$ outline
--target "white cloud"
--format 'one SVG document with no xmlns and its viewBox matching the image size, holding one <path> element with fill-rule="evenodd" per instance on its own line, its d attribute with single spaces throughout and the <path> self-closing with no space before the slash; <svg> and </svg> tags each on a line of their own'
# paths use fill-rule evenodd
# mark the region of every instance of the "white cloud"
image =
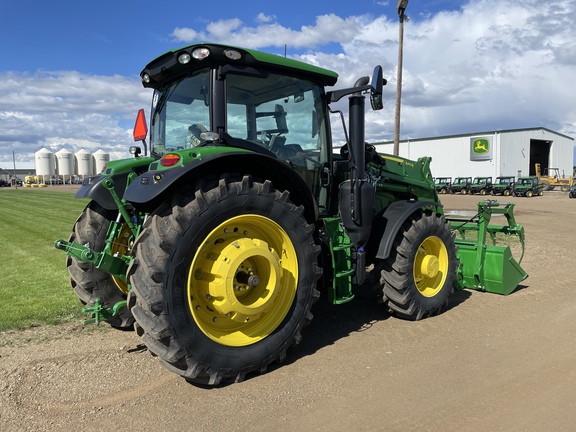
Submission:
<svg viewBox="0 0 576 432">
<path fill-rule="evenodd" d="M 259 13 L 256 18 L 256 20 L 257 22 L 266 23 L 273 21 L 276 19 L 276 16 L 272 15 L 270 16 L 263 13 Z"/>
<path fill-rule="evenodd" d="M 132 143 L 130 138 L 131 130 L 138 109 L 149 106 L 150 91 L 143 89 L 138 79 L 118 76 L 97 76 L 81 74 L 73 71 L 51 72 L 40 71 L 34 74 L 18 74 L 11 72 L 0 74 L 0 157 L 0 166 L 10 166 L 12 161 L 12 151 L 16 154 L 17 163 L 33 160 L 34 152 L 44 147 L 55 151 L 64 148 L 74 152 L 83 147 L 91 152 L 101 148 L 110 153 L 128 155 L 127 149 Z"/>
<path fill-rule="evenodd" d="M 491 130 L 542 126 L 576 137 L 576 108 L 572 90 L 576 69 L 576 31 L 573 26 L 576 16 L 576 3 L 572 0 L 552 0 L 544 5 L 538 0 L 472 0 L 459 10 L 414 18 L 405 25 L 401 139 Z M 138 78 L 115 76 L 92 76 L 71 72 L 40 72 L 31 75 L 12 73 L 0 73 L 0 167 L 5 159 L 11 161 L 12 149 L 28 154 L 44 146 L 86 146 L 122 152 L 131 144 L 130 130 L 137 109 L 149 105 L 150 92 L 141 88 Z M 199 28 L 176 28 L 171 35 L 175 41 L 189 43 L 206 40 L 274 52 L 287 45 L 294 58 L 336 71 L 340 76 L 337 87 L 351 86 L 361 75 L 370 75 L 375 64 L 382 64 L 389 83 L 385 88 L 385 110 L 367 113 L 367 140 L 387 140 L 393 138 L 398 32 L 397 16 L 358 16 L 340 17 L 333 14 L 318 16 L 313 24 L 290 29 L 274 17 L 261 13 L 256 18 L 257 25 L 250 26 L 237 19 L 216 21 Z M 335 122 L 333 128 L 337 137 L 341 137 L 341 125 Z M 337 106 L 345 107 L 345 101 Z"/>
<path fill-rule="evenodd" d="M 267 47 L 282 47 L 286 45 L 295 49 L 316 47 L 333 42 L 344 43 L 352 40 L 360 25 L 358 17 L 342 18 L 332 14 L 317 17 L 314 26 L 302 26 L 298 31 L 283 26 L 277 23 L 268 23 L 269 21 L 255 27 L 243 26 L 239 19 L 221 20 L 207 25 L 205 29 L 199 31 L 194 29 L 186 28 L 176 28 L 171 35 L 176 41 L 189 43 L 207 40 L 218 43 L 223 43 L 257 49 Z"/>
</svg>

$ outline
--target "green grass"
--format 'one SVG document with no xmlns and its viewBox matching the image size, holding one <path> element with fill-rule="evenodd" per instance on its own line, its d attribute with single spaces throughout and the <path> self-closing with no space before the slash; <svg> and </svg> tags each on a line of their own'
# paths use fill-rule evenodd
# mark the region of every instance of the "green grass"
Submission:
<svg viewBox="0 0 576 432">
<path fill-rule="evenodd" d="M 74 319 L 81 319 L 81 305 L 71 288 L 66 265 L 66 254 L 54 248 L 54 241 L 59 238 L 68 239 L 75 221 L 88 201 L 74 199 L 74 192 L 42 189 L 11 188 L 0 190 L 0 331 L 47 324 L 55 324 Z"/>
</svg>

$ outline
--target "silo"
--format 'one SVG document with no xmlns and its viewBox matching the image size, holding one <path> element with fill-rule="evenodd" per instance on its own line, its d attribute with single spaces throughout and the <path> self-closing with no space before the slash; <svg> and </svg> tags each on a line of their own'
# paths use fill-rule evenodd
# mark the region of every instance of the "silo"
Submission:
<svg viewBox="0 0 576 432">
<path fill-rule="evenodd" d="M 53 153 L 45 148 L 43 148 L 35 153 L 35 158 L 36 176 L 40 178 L 44 183 L 45 177 L 49 178 L 55 175 L 55 157 Z"/>
<path fill-rule="evenodd" d="M 92 159 L 90 153 L 84 149 L 80 149 L 79 151 L 75 153 L 76 165 L 76 174 L 81 177 L 90 176 L 93 174 L 92 167 Z"/>
<path fill-rule="evenodd" d="M 57 173 L 62 179 L 65 183 L 72 178 L 71 177 L 74 172 L 74 158 L 73 154 L 69 151 L 65 149 L 62 149 L 56 152 L 56 157 Z"/>
<path fill-rule="evenodd" d="M 105 152 L 101 149 L 99 149 L 99 150 L 92 154 L 92 157 L 93 165 L 92 165 L 94 174 L 95 173 L 100 173 L 102 170 L 104 166 L 110 159 L 110 158 L 109 154 Z"/>
</svg>

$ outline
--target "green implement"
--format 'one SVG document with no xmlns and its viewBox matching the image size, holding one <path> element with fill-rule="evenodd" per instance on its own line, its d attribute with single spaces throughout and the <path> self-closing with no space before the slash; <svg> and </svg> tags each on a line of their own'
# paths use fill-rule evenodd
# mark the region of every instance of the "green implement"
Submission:
<svg viewBox="0 0 576 432">
<path fill-rule="evenodd" d="M 500 294 L 507 295 L 514 291 L 520 282 L 526 278 L 527 274 L 520 265 L 524 254 L 524 228 L 516 223 L 513 213 L 514 203 L 501 203 L 491 200 L 478 202 L 478 211 L 472 218 L 464 219 L 461 214 L 453 213 L 446 216 L 452 230 L 458 234 L 455 243 L 458 248 L 457 256 L 460 263 L 458 271 L 457 285 L 458 289 L 466 288 Z M 513 257 L 509 239 L 517 238 L 521 246 L 520 256 L 518 261 Z M 504 215 L 508 225 L 495 225 L 490 223 L 493 215 Z"/>
</svg>

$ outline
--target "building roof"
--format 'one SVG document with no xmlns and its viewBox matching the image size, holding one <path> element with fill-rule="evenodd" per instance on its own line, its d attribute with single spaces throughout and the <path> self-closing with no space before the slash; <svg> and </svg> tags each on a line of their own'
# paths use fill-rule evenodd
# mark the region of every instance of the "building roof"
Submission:
<svg viewBox="0 0 576 432">
<path fill-rule="evenodd" d="M 543 130 L 548 132 L 574 141 L 574 138 L 557 132 L 544 127 L 535 127 L 531 128 L 513 129 L 498 130 L 479 132 L 468 133 L 464 134 L 446 135 L 440 136 L 419 138 L 409 139 L 400 140 L 400 142 L 413 142 L 422 141 L 437 140 L 451 138 L 467 137 L 471 136 L 482 135 L 492 135 L 496 134 L 520 132 L 531 131 L 536 131 Z M 381 141 L 373 142 L 370 144 L 386 144 L 393 143 L 393 141 L 389 140 L 387 141 Z"/>
</svg>

